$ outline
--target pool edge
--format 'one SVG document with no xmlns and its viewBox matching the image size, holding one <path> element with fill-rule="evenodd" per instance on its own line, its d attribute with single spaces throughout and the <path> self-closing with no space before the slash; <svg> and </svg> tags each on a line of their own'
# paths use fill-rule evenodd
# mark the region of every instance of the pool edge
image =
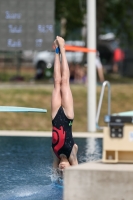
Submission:
<svg viewBox="0 0 133 200">
<path fill-rule="evenodd" d="M 52 136 L 52 132 L 46 131 L 23 131 L 19 130 L 21 131 L 11 130 L 1 130 L 0 132 L 0 136 L 14 136 L 29 137 L 50 137 Z M 97 138 L 103 138 L 103 133 L 95 132 L 96 133 L 84 132 L 73 132 L 73 136 L 77 138 L 86 138 L 90 137 Z"/>
</svg>

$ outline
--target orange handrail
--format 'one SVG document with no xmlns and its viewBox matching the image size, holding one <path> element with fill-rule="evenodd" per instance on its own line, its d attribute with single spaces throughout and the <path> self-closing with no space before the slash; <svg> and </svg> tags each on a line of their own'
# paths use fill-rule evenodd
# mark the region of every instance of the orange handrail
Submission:
<svg viewBox="0 0 133 200">
<path fill-rule="evenodd" d="M 87 53 L 90 52 L 96 52 L 96 50 L 94 49 L 90 49 L 86 47 L 79 46 L 65 45 L 65 50 L 68 51 L 75 51 Z M 54 50 L 54 45 L 53 48 Z"/>
<path fill-rule="evenodd" d="M 91 49 L 84 47 L 80 46 L 76 46 L 66 45 L 65 46 L 66 51 L 76 51 L 88 53 L 89 52 L 96 52 L 96 50 L 95 49 Z"/>
</svg>

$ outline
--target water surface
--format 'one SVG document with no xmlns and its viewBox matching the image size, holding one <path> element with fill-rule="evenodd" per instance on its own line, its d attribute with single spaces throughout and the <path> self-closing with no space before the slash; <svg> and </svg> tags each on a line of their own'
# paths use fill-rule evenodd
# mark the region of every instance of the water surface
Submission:
<svg viewBox="0 0 133 200">
<path fill-rule="evenodd" d="M 52 156 L 50 146 L 51 148 L 51 138 L 31 137 L 0 137 L 0 200 L 59 200 L 63 200 L 63 189 L 54 184 L 51 179 L 52 175 Z M 98 139 L 90 138 L 89 139 L 83 138 L 75 138 L 75 142 L 79 147 L 78 157 L 79 163 L 86 162 L 94 160 L 98 160 L 101 159 L 102 145 L 102 139 Z"/>
</svg>

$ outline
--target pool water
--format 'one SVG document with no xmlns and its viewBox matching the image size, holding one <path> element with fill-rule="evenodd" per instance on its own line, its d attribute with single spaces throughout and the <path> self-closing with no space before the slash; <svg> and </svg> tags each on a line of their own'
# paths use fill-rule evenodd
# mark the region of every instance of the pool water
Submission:
<svg viewBox="0 0 133 200">
<path fill-rule="evenodd" d="M 33 137 L 0 137 L 0 200 L 48 200 L 46 199 L 53 200 L 63 200 L 63 188 L 57 185 L 52 182 L 52 156 L 50 147 L 51 145 L 51 138 Z M 86 162 L 94 160 L 98 160 L 101 159 L 102 149 L 102 139 L 87 138 L 75 138 L 75 142 L 79 146 L 78 157 L 79 163 Z"/>
</svg>

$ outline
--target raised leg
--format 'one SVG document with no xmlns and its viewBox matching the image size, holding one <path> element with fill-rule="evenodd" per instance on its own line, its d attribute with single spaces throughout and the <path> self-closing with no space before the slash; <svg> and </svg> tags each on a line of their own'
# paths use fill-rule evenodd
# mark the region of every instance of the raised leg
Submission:
<svg viewBox="0 0 133 200">
<path fill-rule="evenodd" d="M 61 105 L 61 71 L 60 66 L 61 68 L 60 63 L 60 56 L 59 54 L 55 54 L 54 69 L 54 87 L 53 89 L 51 103 L 51 108 L 52 118 L 53 120 L 58 110 Z M 57 45 L 56 40 L 54 43 L 56 49 Z"/>
<path fill-rule="evenodd" d="M 60 48 L 61 54 L 61 104 L 64 109 L 64 111 L 67 117 L 71 119 L 75 118 L 74 117 L 73 100 L 72 94 L 71 91 L 69 81 L 70 83 L 70 75 L 69 68 L 65 52 L 65 43 L 63 38 L 57 36 L 57 38 L 56 38 Z"/>
</svg>

